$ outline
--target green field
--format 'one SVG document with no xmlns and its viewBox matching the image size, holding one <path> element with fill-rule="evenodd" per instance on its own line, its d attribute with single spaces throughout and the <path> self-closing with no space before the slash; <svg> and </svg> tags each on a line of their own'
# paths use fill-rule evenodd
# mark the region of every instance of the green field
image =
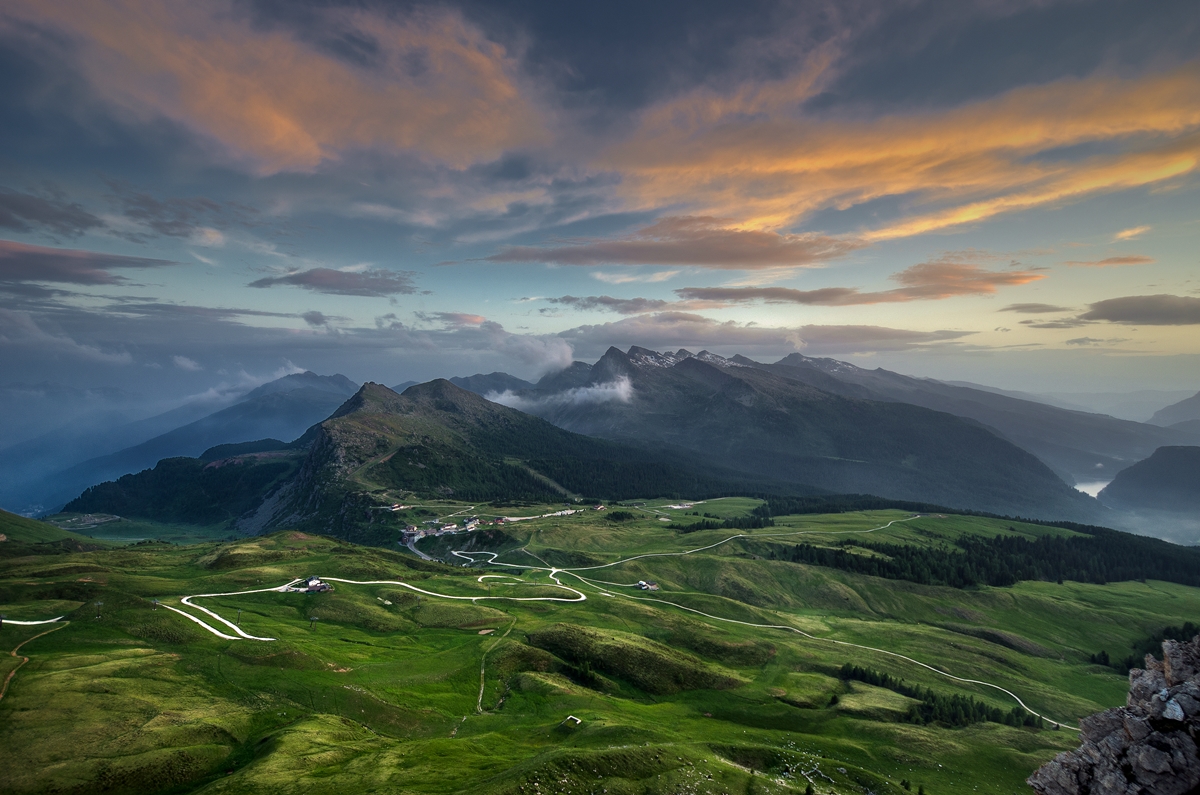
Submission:
<svg viewBox="0 0 1200 795">
<path fill-rule="evenodd" d="M 27 656 L 0 704 L 0 741 L 13 764 L 0 765 L 0 792 L 133 792 L 544 793 L 803 792 L 810 780 L 818 793 L 902 793 L 902 778 L 930 793 L 1023 791 L 1023 780 L 1038 765 L 1078 742 L 1074 731 L 980 723 L 957 727 L 905 721 L 914 700 L 891 690 L 838 678 L 845 662 L 868 667 L 948 696 L 963 695 L 1008 711 L 1016 702 L 996 689 L 960 682 L 885 652 L 904 655 L 958 677 L 983 680 L 1015 692 L 1035 712 L 1073 726 L 1089 713 L 1125 702 L 1125 678 L 1088 660 L 1100 648 L 1122 655 L 1149 634 L 1200 615 L 1200 589 L 1154 581 L 1107 584 L 1023 582 L 1009 588 L 936 588 L 770 559 L 781 544 L 832 545 L 847 537 L 916 545 L 947 544 L 962 534 L 1072 534 L 1067 530 L 955 515 L 918 517 L 898 511 L 779 517 L 771 529 L 677 532 L 661 516 L 683 525 L 704 515 L 743 517 L 758 501 L 738 498 L 672 509 L 665 499 L 608 508 L 634 513 L 635 519 L 613 523 L 603 511 L 509 523 L 420 542 L 420 548 L 452 565 L 422 562 L 396 545 L 391 551 L 290 531 L 257 538 L 178 545 L 153 542 L 85 551 L 54 548 L 0 559 L 0 613 L 27 621 L 63 615 L 71 622 L 0 658 L 0 678 Z M 185 595 L 271 588 L 308 574 L 352 580 L 391 580 L 401 584 L 336 584 L 332 594 L 258 593 L 196 600 L 251 634 L 275 641 L 224 640 L 163 606 L 174 607 L 229 630 L 178 600 Z M 417 518 L 532 516 L 563 509 L 560 505 L 509 507 L 430 502 L 418 511 L 381 512 L 380 527 L 392 533 Z M 6 626 L 0 632 L 3 652 L 57 625 Z M 451 550 L 494 551 L 508 567 L 467 562 Z M 637 580 L 654 580 L 662 590 L 641 591 Z"/>
</svg>

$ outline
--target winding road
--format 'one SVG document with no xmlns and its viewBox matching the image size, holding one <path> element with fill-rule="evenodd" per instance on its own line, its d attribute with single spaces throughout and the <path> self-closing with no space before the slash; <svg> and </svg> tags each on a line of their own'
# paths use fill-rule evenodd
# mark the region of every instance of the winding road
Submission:
<svg viewBox="0 0 1200 795">
<path fill-rule="evenodd" d="M 429 597 L 476 603 L 482 601 L 552 602 L 575 603 L 587 601 L 587 596 L 583 591 L 563 584 L 558 577 L 565 575 L 578 579 L 583 586 L 594 588 L 601 596 L 662 604 L 716 621 L 761 629 L 790 632 L 811 640 L 888 656 L 902 660 L 954 681 L 993 689 L 1010 697 L 1031 714 L 1068 730 L 1079 731 L 1076 727 L 1041 714 L 1032 709 L 1013 691 L 991 682 L 954 675 L 932 665 L 894 651 L 810 634 L 793 626 L 750 622 L 722 617 L 664 599 L 613 593 L 603 586 L 622 588 L 636 587 L 637 583 L 613 583 L 586 577 L 580 573 L 601 570 L 638 560 L 660 557 L 681 557 L 713 549 L 741 538 L 788 537 L 808 535 L 835 535 L 872 533 L 920 517 L 916 515 L 865 530 L 819 531 L 810 530 L 778 533 L 735 534 L 714 543 L 679 552 L 656 552 L 639 554 L 595 566 L 563 568 L 551 566 L 530 553 L 542 566 L 498 562 L 499 553 L 452 551 L 453 555 L 473 563 L 544 572 L 553 583 L 529 583 L 513 575 L 482 575 L 477 581 L 502 578 L 516 581 L 495 584 L 512 585 L 523 584 L 557 588 L 570 592 L 573 596 L 518 597 L 508 596 L 463 596 L 438 593 L 402 581 L 388 580 L 359 581 L 333 577 L 321 577 L 323 581 L 355 585 L 389 585 L 401 587 Z M 288 592 L 299 580 L 293 580 L 281 586 L 237 592 L 202 594 L 183 597 L 180 604 L 199 610 L 237 634 L 231 635 L 180 609 L 167 605 L 161 605 L 196 623 L 214 635 L 226 640 L 249 640 L 267 642 L 276 639 L 250 635 L 212 610 L 193 603 L 194 599 L 272 592 Z M 12 622 L 17 623 L 51 623 L 59 618 L 40 622 Z"/>
</svg>

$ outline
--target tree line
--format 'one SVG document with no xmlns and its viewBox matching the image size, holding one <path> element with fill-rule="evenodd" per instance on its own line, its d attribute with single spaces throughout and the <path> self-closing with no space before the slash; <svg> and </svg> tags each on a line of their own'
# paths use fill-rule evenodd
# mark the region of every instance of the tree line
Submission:
<svg viewBox="0 0 1200 795">
<path fill-rule="evenodd" d="M 673 523 L 669 524 L 667 528 L 685 534 L 703 530 L 722 529 L 758 529 L 775 526 L 774 519 L 753 514 L 748 516 L 730 518 L 722 520 L 718 519 L 703 519 L 686 525 Z"/>
<path fill-rule="evenodd" d="M 1007 712 L 997 707 L 990 706 L 969 696 L 939 694 L 928 688 L 910 684 L 887 673 L 847 663 L 839 671 L 840 679 L 860 681 L 873 686 L 884 688 L 921 702 L 910 706 L 904 718 L 907 722 L 920 724 L 937 723 L 958 727 L 983 722 L 992 722 L 1012 726 L 1025 726 L 1043 728 L 1043 720 L 1017 705 Z"/>
<path fill-rule="evenodd" d="M 979 585 L 1006 587 L 1025 580 L 1058 581 L 1069 580 L 1099 584 L 1121 581 L 1155 579 L 1200 587 L 1200 551 L 1144 537 L 1105 530 L 1089 536 L 1060 537 L 1044 536 L 1032 540 L 1019 535 L 989 537 L 962 536 L 953 543 L 926 547 L 847 540 L 838 549 L 799 543 L 785 552 L 784 558 L 793 562 L 824 566 L 851 572 L 924 584 L 964 588 Z M 881 554 L 855 554 L 846 549 L 855 546 Z"/>
<path fill-rule="evenodd" d="M 1107 651 L 1103 650 L 1090 656 L 1090 661 L 1094 664 L 1111 667 L 1122 674 L 1127 674 L 1130 670 L 1144 665 L 1144 659 L 1147 654 L 1161 654 L 1163 642 L 1167 640 L 1190 641 L 1200 633 L 1200 626 L 1186 620 L 1181 626 L 1168 626 L 1156 633 L 1140 641 L 1135 645 L 1133 653 L 1120 660 L 1112 660 Z"/>
</svg>

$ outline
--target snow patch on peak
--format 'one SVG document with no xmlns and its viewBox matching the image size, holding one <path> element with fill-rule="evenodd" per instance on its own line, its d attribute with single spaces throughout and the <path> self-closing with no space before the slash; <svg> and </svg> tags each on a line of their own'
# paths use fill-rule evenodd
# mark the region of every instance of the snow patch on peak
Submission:
<svg viewBox="0 0 1200 795">
<path fill-rule="evenodd" d="M 631 363 L 640 367 L 654 367 L 665 368 L 670 367 L 687 358 L 693 358 L 694 354 L 682 349 L 675 353 L 662 353 L 634 346 L 629 349 L 627 356 Z"/>
</svg>

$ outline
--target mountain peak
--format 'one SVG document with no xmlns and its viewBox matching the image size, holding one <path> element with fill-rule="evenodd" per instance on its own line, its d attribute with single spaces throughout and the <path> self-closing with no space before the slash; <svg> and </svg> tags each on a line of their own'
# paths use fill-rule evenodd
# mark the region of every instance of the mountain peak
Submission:
<svg viewBox="0 0 1200 795">
<path fill-rule="evenodd" d="M 386 386 L 373 382 L 365 382 L 359 390 L 331 415 L 330 419 L 341 417 L 356 412 L 366 412 L 371 413 L 391 410 L 400 396 Z"/>
<path fill-rule="evenodd" d="M 358 390 L 358 385 L 342 374 L 323 376 L 311 371 L 305 371 L 301 373 L 293 373 L 263 384 L 245 395 L 243 401 L 271 394 L 294 391 L 298 389 L 309 388 L 350 397 Z"/>
<path fill-rule="evenodd" d="M 631 346 L 627 355 L 629 361 L 636 366 L 643 367 L 670 367 L 688 358 L 693 358 L 694 354 L 682 349 L 674 353 L 662 353 L 637 346 Z"/>
</svg>

